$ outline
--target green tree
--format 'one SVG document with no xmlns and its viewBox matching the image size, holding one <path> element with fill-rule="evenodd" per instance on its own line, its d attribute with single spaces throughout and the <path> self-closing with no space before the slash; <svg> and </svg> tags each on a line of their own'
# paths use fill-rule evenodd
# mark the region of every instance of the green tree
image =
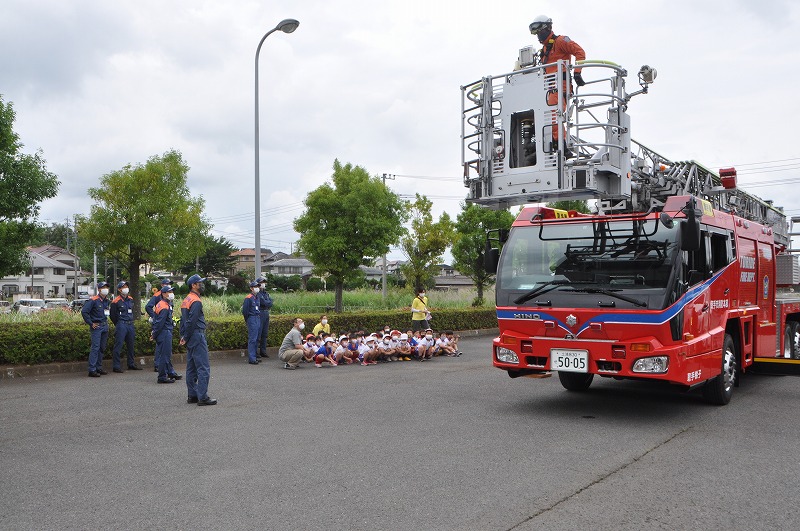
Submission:
<svg viewBox="0 0 800 531">
<path fill-rule="evenodd" d="M 438 221 L 434 222 L 431 212 L 432 202 L 426 197 L 417 193 L 415 200 L 410 206 L 411 230 L 401 239 L 401 248 L 407 259 L 406 263 L 400 266 L 400 270 L 407 281 L 414 289 L 427 286 L 436 274 L 436 265 L 440 264 L 445 250 L 453 243 L 455 236 L 454 224 L 446 212 L 441 215 Z"/>
<path fill-rule="evenodd" d="M 551 202 L 546 204 L 547 207 L 569 211 L 574 210 L 580 213 L 590 213 L 586 200 L 563 200 L 561 201 Z"/>
<path fill-rule="evenodd" d="M 135 307 L 139 308 L 139 267 L 146 263 L 158 263 L 174 269 L 203 253 L 209 224 L 203 217 L 204 199 L 191 197 L 187 184 L 188 168 L 179 152 L 172 150 L 160 156 L 153 156 L 145 164 L 127 165 L 120 170 L 104 175 L 100 181 L 100 187 L 89 189 L 89 195 L 94 201 L 89 218 L 78 218 L 79 237 L 96 245 L 125 265 L 131 292 L 135 300 Z"/>
<path fill-rule="evenodd" d="M 228 273 L 236 262 L 236 258 L 230 254 L 238 249 L 224 237 L 217 237 L 210 235 L 205 235 L 205 252 L 199 256 L 198 261 L 192 260 L 180 267 L 180 271 L 186 274 L 191 274 L 197 271 L 204 276 L 216 272 L 224 274 Z M 196 267 L 196 261 L 199 266 L 199 272 Z"/>
<path fill-rule="evenodd" d="M 36 218 L 40 209 L 39 202 L 57 195 L 59 183 L 55 175 L 47 171 L 41 150 L 32 155 L 21 153 L 22 146 L 13 128 L 15 114 L 12 103 L 4 103 L 0 94 L 0 277 L 21 272 L 28 266 L 26 247 L 37 232 Z"/>
<path fill-rule="evenodd" d="M 404 231 L 402 224 L 405 219 L 404 202 L 383 184 L 379 178 L 370 176 L 364 168 L 350 164 L 343 165 L 336 159 L 333 166 L 332 184 L 326 183 L 309 193 L 304 202 L 307 210 L 294 221 L 294 228 L 301 236 L 298 244 L 300 249 L 314 265 L 314 273 L 320 276 L 327 275 L 327 281 L 335 287 L 335 312 L 342 312 L 342 293 L 345 283 L 357 277 L 361 272 L 358 265 L 369 265 L 374 258 L 388 252 L 389 246 L 396 243 Z"/>
<path fill-rule="evenodd" d="M 453 267 L 473 281 L 477 289 L 477 297 L 473 304 L 482 306 L 484 288 L 492 285 L 495 280 L 494 274 L 487 272 L 484 266 L 484 259 L 486 236 L 487 231 L 493 229 L 506 229 L 510 228 L 515 218 L 508 210 L 493 210 L 481 207 L 479 205 L 462 203 L 462 210 L 459 214 L 455 226 L 457 236 L 452 248 L 454 262 Z"/>
</svg>

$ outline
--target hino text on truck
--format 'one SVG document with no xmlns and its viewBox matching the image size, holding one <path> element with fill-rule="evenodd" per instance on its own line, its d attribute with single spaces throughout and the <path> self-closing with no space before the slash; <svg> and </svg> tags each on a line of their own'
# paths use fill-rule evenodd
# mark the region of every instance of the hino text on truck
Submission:
<svg viewBox="0 0 800 531">
<path fill-rule="evenodd" d="M 547 377 L 556 371 L 563 387 L 574 392 L 587 389 L 595 376 L 666 381 L 686 389 L 701 387 L 707 401 L 726 405 L 742 374 L 763 363 L 779 369 L 800 363 L 800 298 L 789 289 L 800 282 L 800 266 L 790 247 L 793 233 L 781 208 L 739 189 L 734 167 L 715 172 L 694 161 L 673 161 L 631 139 L 628 106 L 633 96 L 647 93 L 657 72 L 645 65 L 638 72 L 638 91 L 626 92 L 626 69 L 606 61 L 540 63 L 530 47 L 520 51 L 520 70 L 488 77 L 462 87 L 462 162 L 469 201 L 494 209 L 562 200 L 591 199 L 597 203 L 594 215 L 537 206 L 524 206 L 510 230 L 492 232 L 487 236 L 486 267 L 497 274 L 496 299 L 499 336 L 492 343 L 493 364 L 513 377 Z M 581 68 L 586 85 L 575 90 L 571 82 L 574 68 Z"/>
</svg>

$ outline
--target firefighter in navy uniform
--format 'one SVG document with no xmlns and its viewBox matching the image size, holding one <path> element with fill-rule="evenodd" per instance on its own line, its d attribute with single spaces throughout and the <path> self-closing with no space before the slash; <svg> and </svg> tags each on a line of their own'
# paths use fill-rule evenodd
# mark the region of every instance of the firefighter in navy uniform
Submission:
<svg viewBox="0 0 800 531">
<path fill-rule="evenodd" d="M 258 281 L 254 281 L 250 283 L 251 293 L 246 296 L 243 302 L 242 312 L 246 325 L 248 333 L 247 347 L 248 349 L 248 363 L 254 365 L 259 363 L 257 356 L 257 347 L 261 325 L 260 314 L 260 303 L 261 299 L 259 294 L 260 290 Z"/>
<path fill-rule="evenodd" d="M 150 299 L 145 306 L 145 311 L 148 315 L 148 321 L 152 324 L 154 317 L 154 310 L 155 306 L 161 299 L 162 291 L 155 291 Z M 164 286 L 171 285 L 172 281 L 167 278 L 161 279 L 161 284 L 162 290 Z M 157 363 L 154 357 L 154 371 L 158 372 Z"/>
<path fill-rule="evenodd" d="M 203 293 L 205 279 L 196 274 L 188 278 L 186 283 L 191 290 L 181 305 L 180 334 L 180 345 L 187 345 L 187 366 L 185 375 L 188 394 L 188 403 L 195 403 L 199 406 L 217 405 L 217 400 L 209 397 L 207 393 L 210 375 L 208 347 L 205 334 L 206 324 L 200 295 Z"/>
<path fill-rule="evenodd" d="M 133 313 L 134 302 L 133 298 L 129 296 L 129 287 L 127 281 L 120 281 L 117 286 L 118 294 L 113 300 L 110 305 L 110 318 L 115 326 L 115 343 L 113 351 L 113 372 L 118 373 L 124 372 L 121 367 L 121 358 L 120 356 L 123 346 L 127 346 L 127 367 L 131 370 L 142 370 L 136 365 L 134 355 L 134 347 L 135 331 L 133 321 L 134 316 Z"/>
<path fill-rule="evenodd" d="M 260 277 L 256 280 L 259 284 L 260 310 L 260 325 L 258 341 L 258 357 L 265 358 L 269 357 L 266 351 L 270 317 L 270 311 L 274 302 L 266 288 L 266 278 Z"/>
<path fill-rule="evenodd" d="M 530 33 L 535 35 L 543 46 L 541 52 L 541 64 L 547 64 L 562 60 L 570 62 L 574 55 L 576 61 L 582 61 L 586 59 L 586 54 L 582 47 L 568 37 L 555 35 L 552 30 L 552 19 L 542 15 L 535 18 L 529 26 Z M 575 82 L 579 87 L 585 85 L 580 68 L 575 68 L 573 76 Z M 552 128 L 553 140 L 553 149 L 557 150 L 559 134 L 557 125 L 553 124 Z M 545 68 L 545 73 L 552 73 L 557 71 L 556 65 Z M 566 92 L 562 96 L 566 107 Z M 564 154 L 571 155 L 567 149 Z M 565 92 L 568 83 L 564 83 Z"/>
<path fill-rule="evenodd" d="M 162 286 L 160 300 L 155 306 L 151 337 L 156 343 L 156 351 L 155 356 L 158 369 L 158 383 L 173 383 L 183 377 L 175 371 L 172 363 L 172 341 L 174 325 L 173 318 L 173 305 L 174 295 L 172 286 L 168 284 Z"/>
<path fill-rule="evenodd" d="M 145 311 L 148 315 L 151 322 L 154 316 L 154 310 L 155 306 L 161 299 L 162 291 L 155 291 L 145 307 Z M 167 286 L 172 284 L 172 280 L 165 278 L 161 280 L 161 287 Z"/>
<path fill-rule="evenodd" d="M 108 373 L 102 369 L 102 358 L 107 344 L 108 330 L 109 302 L 107 296 L 109 291 L 107 282 L 100 282 L 97 284 L 98 294 L 89 299 L 83 306 L 81 312 L 84 321 L 90 327 L 91 343 L 88 365 L 88 377 L 98 377 Z"/>
</svg>

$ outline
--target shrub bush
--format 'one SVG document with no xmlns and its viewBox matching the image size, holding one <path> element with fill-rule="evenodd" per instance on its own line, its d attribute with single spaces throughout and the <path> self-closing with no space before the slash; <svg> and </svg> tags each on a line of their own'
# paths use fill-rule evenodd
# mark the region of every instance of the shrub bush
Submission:
<svg viewBox="0 0 800 531">
<path fill-rule="evenodd" d="M 90 337 L 87 325 L 77 322 L 21 322 L 17 323 L 4 323 L 0 330 L 0 364 L 34 364 L 87 359 L 90 347 Z M 387 324 L 399 329 L 411 329 L 410 314 L 407 310 L 392 310 L 333 314 L 329 315 L 331 329 L 335 332 L 361 329 L 375 331 Z M 495 328 L 497 324 L 495 310 L 486 308 L 437 309 L 431 326 L 437 330 L 458 330 Z M 247 332 L 244 320 L 240 315 L 207 318 L 207 338 L 210 350 L 230 350 L 246 348 Z M 268 346 L 279 346 L 290 328 L 294 317 L 304 318 L 308 331 L 318 320 L 318 314 L 302 315 L 271 315 L 268 339 Z M 149 340 L 150 326 L 145 318 L 134 322 L 136 333 L 135 350 L 137 356 L 153 356 L 155 344 Z M 109 339 L 104 358 L 111 357 L 114 341 L 114 326 L 109 323 Z M 184 352 L 185 348 L 179 346 L 179 335 L 177 325 L 173 335 L 173 352 Z"/>
</svg>

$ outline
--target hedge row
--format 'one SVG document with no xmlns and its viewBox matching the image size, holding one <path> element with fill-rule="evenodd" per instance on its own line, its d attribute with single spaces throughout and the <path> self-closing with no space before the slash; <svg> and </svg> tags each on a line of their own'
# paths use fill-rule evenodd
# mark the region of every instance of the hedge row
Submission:
<svg viewBox="0 0 800 531">
<path fill-rule="evenodd" d="M 79 323 L 8 323 L 0 327 L 0 364 L 34 364 L 82 360 L 87 359 L 90 347 L 90 334 L 86 325 Z M 411 328 L 408 310 L 395 310 L 364 313 L 333 314 L 329 316 L 332 332 L 361 329 L 375 331 L 388 324 L 394 328 Z M 431 325 L 438 330 L 458 330 L 496 328 L 497 324 L 495 310 L 483 308 L 439 309 Z M 244 321 L 239 315 L 208 320 L 206 334 L 210 350 L 230 350 L 246 348 L 247 332 Z M 271 317 L 268 338 L 268 346 L 279 346 L 291 326 L 293 316 L 275 314 Z M 135 321 L 136 338 L 135 347 L 137 356 L 153 356 L 155 344 L 149 341 L 150 326 L 146 319 Z M 109 323 L 109 339 L 105 357 L 111 357 L 114 341 L 114 327 Z M 308 331 L 318 320 L 318 315 L 298 315 L 307 323 Z M 173 353 L 186 350 L 178 345 L 179 338 L 176 330 L 173 336 Z"/>
</svg>

